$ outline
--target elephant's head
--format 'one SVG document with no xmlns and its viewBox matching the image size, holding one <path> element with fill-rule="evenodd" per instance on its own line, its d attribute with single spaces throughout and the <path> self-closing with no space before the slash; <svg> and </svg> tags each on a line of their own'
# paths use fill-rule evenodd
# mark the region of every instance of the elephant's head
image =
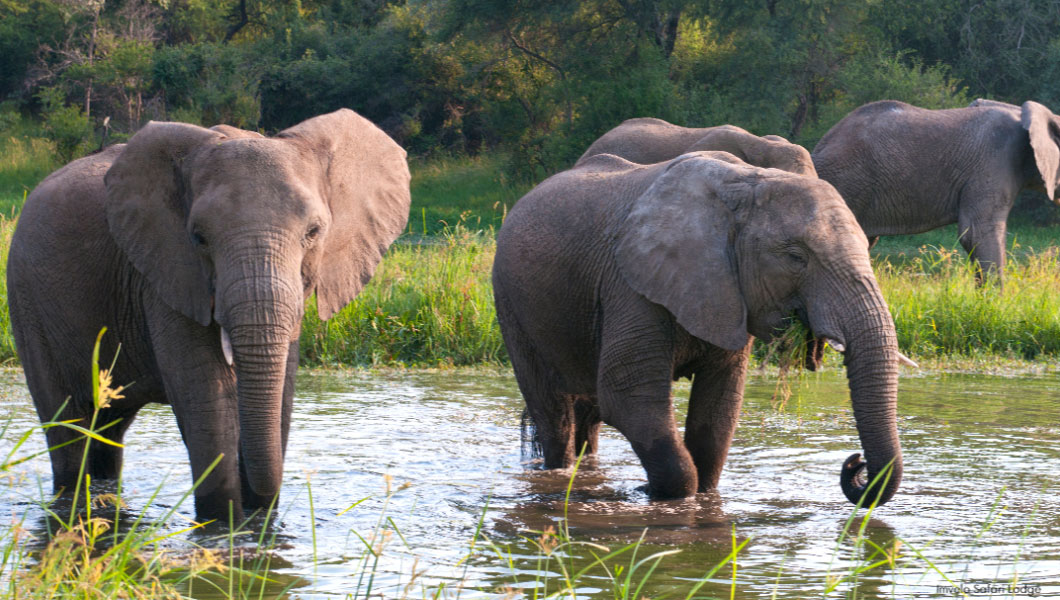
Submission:
<svg viewBox="0 0 1060 600">
<path fill-rule="evenodd" d="M 694 336 L 735 352 L 745 347 L 749 333 L 768 341 L 794 313 L 815 333 L 845 355 L 854 412 L 870 479 L 890 464 L 894 467 L 880 497 L 881 504 L 891 498 L 901 481 L 902 459 L 896 424 L 897 377 L 899 357 L 893 321 L 871 269 L 866 238 L 840 195 L 825 181 L 713 158 L 707 153 L 691 153 L 675 159 L 636 202 L 615 236 L 616 254 L 622 274 L 635 290 L 671 311 L 680 325 Z M 854 480 L 863 463 L 856 459 L 844 468 L 841 484 L 847 498 L 856 504 L 867 490 L 864 482 Z M 878 489 L 872 488 L 865 503 L 875 500 Z"/>
<path fill-rule="evenodd" d="M 1052 201 L 1060 204 L 1060 200 L 1055 193 L 1060 180 L 1060 118 L 1044 105 L 1033 101 L 1027 101 L 1021 106 L 980 98 L 970 103 L 969 107 L 974 107 L 1003 110 L 1019 119 L 1023 129 L 1027 132 L 1030 151 L 1024 165 L 1015 165 L 1024 169 L 1024 175 L 1021 179 L 1029 183 L 1028 187 L 1037 188 L 1046 193 Z M 1000 145 L 1002 141 L 994 139 L 988 142 L 995 146 Z"/>
<path fill-rule="evenodd" d="M 1027 130 L 1030 144 L 1034 157 L 1034 161 L 1037 171 L 1036 175 L 1041 177 L 1045 193 L 1049 196 L 1050 200 L 1060 204 L 1060 200 L 1055 193 L 1060 179 L 1060 118 L 1054 114 L 1046 107 L 1036 102 L 1026 101 L 1019 110 L 1022 127 Z"/>
<path fill-rule="evenodd" d="M 378 128 L 352 111 L 344 109 L 303 122 L 271 138 L 225 126 L 213 130 L 181 123 L 151 122 L 135 135 L 105 176 L 107 191 L 106 216 L 114 240 L 157 296 L 172 309 L 204 327 L 217 327 L 216 359 L 233 364 L 238 390 L 240 448 L 250 489 L 267 498 L 279 492 L 282 470 L 281 410 L 289 347 L 299 338 L 305 298 L 316 293 L 319 316 L 325 320 L 349 302 L 368 281 L 387 247 L 403 230 L 409 210 L 409 174 L 403 150 Z"/>
</svg>

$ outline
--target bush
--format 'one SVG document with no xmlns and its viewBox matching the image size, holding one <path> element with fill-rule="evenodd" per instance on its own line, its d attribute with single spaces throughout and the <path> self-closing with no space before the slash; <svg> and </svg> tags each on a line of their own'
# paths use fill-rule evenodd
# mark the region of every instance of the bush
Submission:
<svg viewBox="0 0 1060 600">
<path fill-rule="evenodd" d="M 55 86 L 42 89 L 37 96 L 43 107 L 42 112 L 46 137 L 54 143 L 56 155 L 60 162 L 65 163 L 88 153 L 93 148 L 93 128 L 89 119 L 78 106 L 65 104 L 65 93 Z"/>
<path fill-rule="evenodd" d="M 165 96 L 169 119 L 210 126 L 222 123 L 246 129 L 257 129 L 261 120 L 261 103 L 259 93 L 261 68 L 253 46 L 228 45 L 217 43 L 202 43 L 164 47 L 155 52 L 152 74 L 154 85 L 162 89 Z"/>
</svg>

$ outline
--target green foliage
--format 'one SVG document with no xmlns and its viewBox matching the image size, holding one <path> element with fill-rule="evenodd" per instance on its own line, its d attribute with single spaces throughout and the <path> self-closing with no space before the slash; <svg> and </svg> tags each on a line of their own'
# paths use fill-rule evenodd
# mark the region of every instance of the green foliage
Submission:
<svg viewBox="0 0 1060 600">
<path fill-rule="evenodd" d="M 820 110 L 821 117 L 817 124 L 806 128 L 800 140 L 809 148 L 835 123 L 852 110 L 864 104 L 883 99 L 898 100 L 917 106 L 933 109 L 967 106 L 971 101 L 966 92 L 967 88 L 960 86 L 950 75 L 951 69 L 946 65 L 925 66 L 921 60 L 909 52 L 895 53 L 863 54 L 853 58 L 845 64 L 836 77 L 836 98 Z"/>
<path fill-rule="evenodd" d="M 46 137 L 54 143 L 56 154 L 62 164 L 85 154 L 91 149 L 93 140 L 93 126 L 80 107 L 64 103 L 64 92 L 55 86 L 40 90 L 38 98 L 42 105 L 42 112 Z"/>
<path fill-rule="evenodd" d="M 57 45 L 65 29 L 61 12 L 54 3 L 44 0 L 4 0 L 0 5 L 0 57 L 3 57 L 3 68 L 0 68 L 0 99 L 9 98 L 21 98 L 24 92 L 23 83 L 28 72 L 35 62 L 38 49 L 44 45 Z"/>
<path fill-rule="evenodd" d="M 411 186 L 412 203 L 407 231 L 414 237 L 440 234 L 459 226 L 472 230 L 499 229 L 507 212 L 519 198 L 532 188 L 532 182 L 519 179 L 513 180 L 505 171 L 506 158 L 494 156 L 480 156 L 473 158 L 440 157 L 427 161 L 415 160 L 411 166 L 412 179 Z"/>
<path fill-rule="evenodd" d="M 1060 39 L 1054 35 L 1060 16 L 1047 0 L 989 0 L 970 9 L 953 0 L 866 2 L 850 0 L 796 0 L 776 2 L 660 0 L 512 2 L 496 0 L 238 0 L 123 1 L 5 0 L 0 6 L 0 51 L 13 67 L 0 73 L 0 99 L 20 99 L 22 109 L 41 110 L 35 99 L 44 87 L 62 87 L 66 103 L 83 106 L 93 119 L 111 116 L 113 130 L 130 134 L 147 118 L 179 119 L 209 126 L 220 122 L 271 132 L 343 106 L 360 111 L 418 156 L 503 151 L 512 175 L 537 180 L 571 164 L 594 138 L 629 117 L 654 116 L 687 125 L 736 124 L 758 134 L 780 134 L 810 146 L 836 121 L 858 104 L 891 97 L 927 107 L 958 106 L 977 95 L 1016 102 L 1031 98 L 1060 105 Z"/>
<path fill-rule="evenodd" d="M 152 68 L 153 85 L 165 92 L 166 101 L 171 110 L 170 119 L 209 126 L 222 123 L 246 129 L 257 129 L 262 114 L 258 92 L 261 67 L 253 47 L 204 42 L 203 43 L 164 47 L 155 52 Z"/>
<path fill-rule="evenodd" d="M 7 217 L 14 215 L 21 207 L 24 198 L 42 179 L 59 166 L 55 153 L 55 144 L 41 137 L 41 132 L 36 124 L 13 111 L 11 105 L 0 106 L 0 215 Z"/>
</svg>

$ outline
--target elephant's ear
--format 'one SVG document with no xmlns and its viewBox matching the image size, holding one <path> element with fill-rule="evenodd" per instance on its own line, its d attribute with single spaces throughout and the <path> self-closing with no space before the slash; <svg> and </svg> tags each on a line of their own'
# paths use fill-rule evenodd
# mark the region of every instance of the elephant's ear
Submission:
<svg viewBox="0 0 1060 600">
<path fill-rule="evenodd" d="M 1051 200 L 1056 201 L 1055 191 L 1060 172 L 1060 132 L 1053 114 L 1049 109 L 1039 103 L 1028 101 L 1021 106 L 1021 124 L 1028 132 L 1036 163 L 1045 185 L 1046 192 Z"/>
<path fill-rule="evenodd" d="M 738 283 L 737 264 L 732 245 L 736 220 L 734 210 L 744 196 L 751 198 L 753 188 L 737 179 L 738 165 L 719 161 L 704 154 L 696 153 L 676 158 L 634 203 L 630 211 L 613 233 L 614 250 L 620 272 L 634 290 L 670 311 L 681 325 L 693 335 L 719 347 L 734 351 L 745 347 L 748 338 L 746 306 Z"/>
<path fill-rule="evenodd" d="M 323 243 L 324 252 L 315 289 L 320 318 L 325 320 L 348 304 L 371 278 L 385 251 L 403 230 L 407 222 L 410 202 L 410 178 L 405 151 L 374 124 L 348 108 L 310 119 L 282 132 L 277 136 L 302 145 L 317 155 L 324 166 L 324 179 L 321 188 L 331 211 L 332 221 Z"/>
<path fill-rule="evenodd" d="M 204 326 L 212 321 L 210 282 L 199 255 L 190 241 L 186 226 L 189 201 L 186 191 L 182 163 L 197 149 L 208 143 L 226 139 L 221 133 L 193 125 L 167 122 L 150 122 L 131 138 L 123 152 L 115 161 L 105 176 L 107 195 L 106 216 L 112 237 L 134 266 L 148 281 L 166 304 Z"/>
</svg>

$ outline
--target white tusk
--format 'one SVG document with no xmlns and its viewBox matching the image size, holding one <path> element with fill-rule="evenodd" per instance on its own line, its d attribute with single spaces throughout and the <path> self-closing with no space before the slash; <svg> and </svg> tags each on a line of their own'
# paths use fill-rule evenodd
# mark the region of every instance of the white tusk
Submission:
<svg viewBox="0 0 1060 600">
<path fill-rule="evenodd" d="M 845 352 L 845 346 L 841 343 L 831 338 L 824 337 L 825 344 L 826 343 L 837 351 L 841 353 Z"/>
<path fill-rule="evenodd" d="M 229 366 L 233 366 L 234 364 L 233 354 L 231 341 L 228 333 L 222 326 L 221 331 L 221 345 L 225 360 Z"/>
<path fill-rule="evenodd" d="M 909 358 L 903 354 L 899 352 L 898 357 L 899 363 L 913 368 L 919 368 L 919 365 L 914 361 Z"/>
</svg>

